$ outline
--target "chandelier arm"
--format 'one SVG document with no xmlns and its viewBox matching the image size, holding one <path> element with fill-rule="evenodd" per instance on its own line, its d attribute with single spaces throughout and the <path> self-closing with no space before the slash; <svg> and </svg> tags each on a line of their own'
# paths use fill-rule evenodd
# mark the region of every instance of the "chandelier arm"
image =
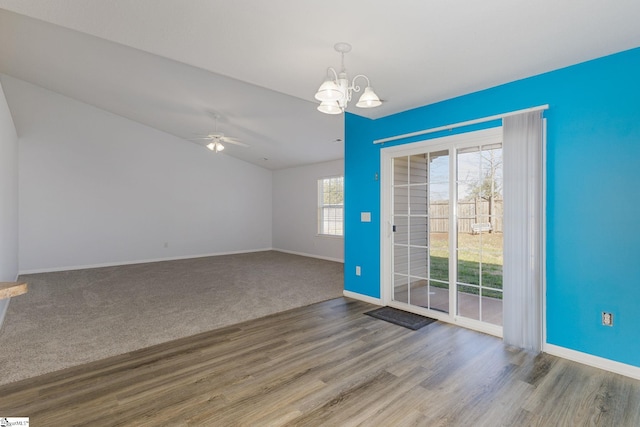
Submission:
<svg viewBox="0 0 640 427">
<path fill-rule="evenodd" d="M 336 82 L 338 81 L 338 74 L 334 68 L 332 67 L 328 67 L 327 70 L 327 76 L 331 77 L 330 74 L 333 73 L 333 81 Z"/>
<path fill-rule="evenodd" d="M 356 92 L 360 92 L 361 88 L 361 87 L 355 84 L 357 79 L 360 77 L 364 78 L 365 79 L 367 83 L 367 87 L 371 86 L 370 83 L 369 79 L 366 75 L 361 74 L 357 75 L 352 79 L 351 88 L 349 88 Z"/>
</svg>

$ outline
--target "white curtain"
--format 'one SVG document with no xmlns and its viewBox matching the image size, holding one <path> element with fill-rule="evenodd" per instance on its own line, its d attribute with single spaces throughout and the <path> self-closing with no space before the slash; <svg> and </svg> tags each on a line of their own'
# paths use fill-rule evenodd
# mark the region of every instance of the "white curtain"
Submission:
<svg viewBox="0 0 640 427">
<path fill-rule="evenodd" d="M 511 116 L 503 118 L 504 194 L 504 258 L 503 281 L 504 296 L 503 303 L 503 336 L 506 344 L 533 351 L 540 352 L 542 344 L 542 200 L 542 153 L 543 123 L 540 111 Z"/>
</svg>

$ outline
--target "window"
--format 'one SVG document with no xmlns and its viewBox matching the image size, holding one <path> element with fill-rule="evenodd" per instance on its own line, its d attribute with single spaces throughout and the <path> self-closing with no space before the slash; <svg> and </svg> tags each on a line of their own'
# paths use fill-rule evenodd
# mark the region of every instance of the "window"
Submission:
<svg viewBox="0 0 640 427">
<path fill-rule="evenodd" d="M 343 236 L 343 186 L 344 176 L 324 178 L 318 180 L 318 234 L 323 235 L 328 235 Z"/>
</svg>

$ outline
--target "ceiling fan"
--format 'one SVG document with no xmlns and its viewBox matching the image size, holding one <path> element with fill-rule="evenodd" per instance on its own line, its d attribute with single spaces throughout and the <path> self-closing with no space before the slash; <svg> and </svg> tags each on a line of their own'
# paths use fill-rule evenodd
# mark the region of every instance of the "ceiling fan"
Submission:
<svg viewBox="0 0 640 427">
<path fill-rule="evenodd" d="M 236 145 L 244 147 L 248 147 L 248 145 L 235 138 L 227 136 L 217 130 L 217 122 L 220 115 L 214 115 L 215 121 L 215 128 L 214 132 L 204 135 L 197 135 L 196 134 L 197 138 L 190 139 L 190 141 L 198 141 L 202 140 L 209 141 L 205 146 L 208 149 L 217 153 L 225 149 L 223 143 L 227 143 Z"/>
</svg>

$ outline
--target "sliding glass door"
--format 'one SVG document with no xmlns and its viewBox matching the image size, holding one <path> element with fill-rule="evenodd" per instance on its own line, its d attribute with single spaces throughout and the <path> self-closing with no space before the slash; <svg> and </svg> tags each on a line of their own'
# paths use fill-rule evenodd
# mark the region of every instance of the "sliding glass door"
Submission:
<svg viewBox="0 0 640 427">
<path fill-rule="evenodd" d="M 393 300 L 412 305 L 449 313 L 449 247 L 447 230 L 449 219 L 449 150 L 437 151 L 408 156 L 393 157 L 393 239 L 394 277 Z"/>
<path fill-rule="evenodd" d="M 419 313 L 470 324 L 477 329 L 500 335 L 502 323 L 502 279 L 503 249 L 502 145 L 500 128 L 382 150 L 388 177 L 383 183 L 387 196 L 383 197 L 384 211 L 391 231 L 383 239 L 383 247 L 388 257 L 388 282 L 390 304 Z"/>
</svg>

